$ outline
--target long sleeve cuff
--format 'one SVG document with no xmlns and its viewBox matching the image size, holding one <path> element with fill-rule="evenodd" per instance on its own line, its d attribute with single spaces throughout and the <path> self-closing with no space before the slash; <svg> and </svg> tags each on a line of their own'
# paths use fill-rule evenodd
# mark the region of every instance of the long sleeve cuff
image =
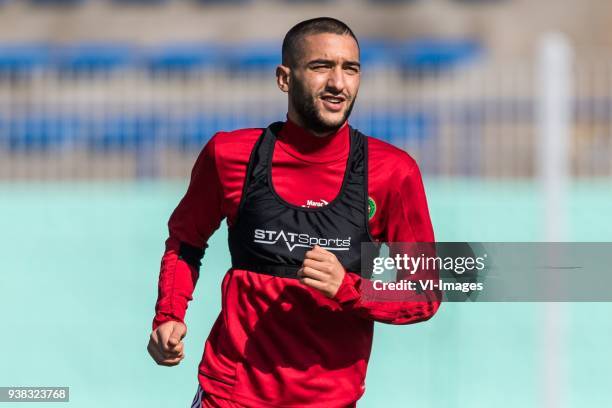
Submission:
<svg viewBox="0 0 612 408">
<path fill-rule="evenodd" d="M 156 330 L 160 325 L 169 321 L 174 321 L 179 322 L 184 324 L 184 320 L 177 316 L 176 316 L 169 314 L 161 313 L 157 313 L 154 318 L 153 320 L 152 327 L 153 330 Z"/>
<path fill-rule="evenodd" d="M 339 303 L 343 307 L 349 308 L 357 302 L 358 302 L 361 297 L 361 295 L 358 289 L 358 286 L 360 282 L 360 277 L 355 274 L 351 272 L 345 271 L 346 272 L 339 288 L 333 299 Z"/>
</svg>

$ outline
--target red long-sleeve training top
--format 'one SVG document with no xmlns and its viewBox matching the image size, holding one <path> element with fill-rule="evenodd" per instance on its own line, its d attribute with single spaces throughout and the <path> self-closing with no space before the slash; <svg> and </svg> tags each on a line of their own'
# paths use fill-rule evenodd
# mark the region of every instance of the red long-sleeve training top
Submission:
<svg viewBox="0 0 612 408">
<path fill-rule="evenodd" d="M 347 273 L 335 297 L 331 300 L 311 289 L 312 296 L 304 297 L 302 288 L 295 288 L 301 295 L 293 298 L 278 296 L 286 286 L 305 286 L 296 280 L 271 276 L 230 268 L 222 282 L 222 310 L 209 335 L 199 369 L 199 383 L 206 392 L 247 406 L 261 407 L 345 407 L 357 401 L 365 390 L 364 380 L 371 347 L 374 321 L 395 324 L 408 324 L 427 320 L 437 312 L 440 302 L 368 302 L 361 298 L 358 274 Z M 215 134 L 202 150 L 193 168 L 188 190 L 170 217 L 169 232 L 159 278 L 159 290 L 153 329 L 170 319 L 182 322 L 200 272 L 178 256 L 180 242 L 203 248 L 224 217 L 231 226 L 237 212 L 250 153 L 263 129 L 243 129 Z M 407 153 L 383 141 L 368 136 L 368 194 L 375 204 L 375 210 L 369 221 L 371 234 L 379 242 L 434 242 L 434 236 L 420 173 L 416 163 Z M 303 206 L 320 206 L 332 201 L 340 190 L 349 150 L 349 133 L 347 123 L 330 137 L 318 138 L 288 120 L 279 135 L 272 163 L 272 180 L 277 193 L 291 204 Z"/>
</svg>

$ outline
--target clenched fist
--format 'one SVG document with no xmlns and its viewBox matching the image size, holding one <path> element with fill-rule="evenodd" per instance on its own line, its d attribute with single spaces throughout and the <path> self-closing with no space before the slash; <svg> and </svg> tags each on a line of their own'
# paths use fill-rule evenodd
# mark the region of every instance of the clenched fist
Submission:
<svg viewBox="0 0 612 408">
<path fill-rule="evenodd" d="M 337 292 L 344 278 L 345 272 L 344 268 L 333 253 L 315 244 L 314 248 L 306 252 L 302 266 L 298 271 L 298 278 L 304 284 L 318 290 L 329 298 L 333 298 Z"/>
<path fill-rule="evenodd" d="M 149 353 L 158 365 L 169 366 L 176 366 L 184 357 L 184 344 L 182 341 L 186 334 L 187 330 L 186 326 L 182 323 L 174 321 L 169 321 L 158 326 L 156 330 L 152 331 L 147 349 Z"/>
</svg>

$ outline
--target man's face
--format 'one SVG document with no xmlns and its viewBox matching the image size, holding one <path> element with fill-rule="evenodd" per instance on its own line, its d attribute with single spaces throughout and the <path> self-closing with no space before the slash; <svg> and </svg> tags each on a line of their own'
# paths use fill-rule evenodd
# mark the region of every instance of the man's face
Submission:
<svg viewBox="0 0 612 408">
<path fill-rule="evenodd" d="M 304 38 L 300 55 L 290 73 L 289 90 L 289 110 L 296 114 L 304 127 L 318 133 L 326 133 L 335 131 L 342 126 L 350 114 L 356 98 L 360 82 L 359 50 L 356 41 L 350 36 L 324 33 L 320 34 L 309 35 Z"/>
</svg>

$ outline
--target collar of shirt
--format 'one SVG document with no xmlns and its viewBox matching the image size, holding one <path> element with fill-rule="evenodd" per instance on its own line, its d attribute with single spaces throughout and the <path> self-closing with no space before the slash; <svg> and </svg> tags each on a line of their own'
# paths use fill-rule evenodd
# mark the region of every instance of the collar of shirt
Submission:
<svg viewBox="0 0 612 408">
<path fill-rule="evenodd" d="M 293 122 L 288 118 L 278 135 L 277 145 L 290 155 L 299 160 L 312 163 L 328 163 L 347 159 L 349 151 L 349 131 L 348 122 L 345 122 L 342 127 L 332 134 L 325 137 L 318 137 Z"/>
</svg>

